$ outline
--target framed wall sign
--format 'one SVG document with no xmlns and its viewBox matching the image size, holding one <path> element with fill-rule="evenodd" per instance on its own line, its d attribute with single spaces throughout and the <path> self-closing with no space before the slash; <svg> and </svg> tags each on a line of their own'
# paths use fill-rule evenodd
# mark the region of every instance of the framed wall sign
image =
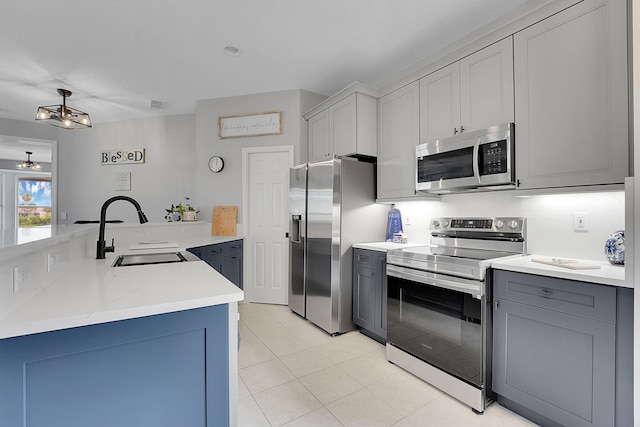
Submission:
<svg viewBox="0 0 640 427">
<path fill-rule="evenodd" d="M 145 148 L 136 148 L 134 149 L 117 149 L 100 152 L 100 163 L 103 165 L 128 164 L 137 163 L 145 163 Z"/>
<path fill-rule="evenodd" d="M 231 116 L 218 117 L 218 134 L 221 139 L 253 136 L 276 135 L 282 133 L 282 111 L 269 112 Z"/>
<path fill-rule="evenodd" d="M 131 172 L 115 172 L 115 191 L 131 191 Z"/>
</svg>

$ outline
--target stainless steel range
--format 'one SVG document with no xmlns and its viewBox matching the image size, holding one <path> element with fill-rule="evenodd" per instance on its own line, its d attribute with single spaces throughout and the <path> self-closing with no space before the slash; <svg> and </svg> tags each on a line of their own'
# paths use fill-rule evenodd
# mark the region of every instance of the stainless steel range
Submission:
<svg viewBox="0 0 640 427">
<path fill-rule="evenodd" d="M 492 261 L 526 254 L 526 219 L 519 217 L 474 218 L 449 218 L 433 218 L 430 225 L 431 237 L 429 245 L 389 251 L 387 257 L 388 296 L 387 303 L 388 336 L 387 351 L 388 360 L 446 392 L 481 413 L 495 397 L 491 391 L 491 276 L 489 271 Z"/>
</svg>

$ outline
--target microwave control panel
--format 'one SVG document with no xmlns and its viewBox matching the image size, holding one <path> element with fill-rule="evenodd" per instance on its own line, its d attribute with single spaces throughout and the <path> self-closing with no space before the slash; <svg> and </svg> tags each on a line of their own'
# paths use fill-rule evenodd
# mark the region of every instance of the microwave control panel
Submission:
<svg viewBox="0 0 640 427">
<path fill-rule="evenodd" d="M 507 173 L 507 140 L 501 140 L 482 144 L 481 143 L 479 153 L 480 175 L 489 175 Z"/>
</svg>

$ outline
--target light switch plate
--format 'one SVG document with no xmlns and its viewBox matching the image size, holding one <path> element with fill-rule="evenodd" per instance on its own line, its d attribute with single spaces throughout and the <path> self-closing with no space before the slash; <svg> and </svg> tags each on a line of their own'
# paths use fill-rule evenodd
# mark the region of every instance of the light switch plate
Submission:
<svg viewBox="0 0 640 427">
<path fill-rule="evenodd" d="M 22 264 L 13 268 L 13 292 L 18 293 L 31 278 L 31 273 L 30 268 L 28 264 Z"/>
<path fill-rule="evenodd" d="M 47 272 L 49 272 L 53 271 L 53 268 L 56 264 L 58 260 L 58 256 L 56 252 L 49 252 L 51 253 L 47 253 L 47 263 L 46 268 Z"/>
</svg>

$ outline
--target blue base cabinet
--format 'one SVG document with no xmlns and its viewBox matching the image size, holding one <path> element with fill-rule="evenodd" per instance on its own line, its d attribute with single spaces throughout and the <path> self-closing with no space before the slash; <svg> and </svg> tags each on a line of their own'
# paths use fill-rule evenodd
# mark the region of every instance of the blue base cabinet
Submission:
<svg viewBox="0 0 640 427">
<path fill-rule="evenodd" d="M 229 424 L 229 348 L 228 305 L 203 308 L 0 340 L 0 426 L 54 427 L 171 426 L 217 426 Z"/>
<path fill-rule="evenodd" d="M 216 270 L 241 289 L 243 288 L 243 240 L 236 240 L 228 242 L 197 247 L 186 249 L 200 258 Z"/>
</svg>

